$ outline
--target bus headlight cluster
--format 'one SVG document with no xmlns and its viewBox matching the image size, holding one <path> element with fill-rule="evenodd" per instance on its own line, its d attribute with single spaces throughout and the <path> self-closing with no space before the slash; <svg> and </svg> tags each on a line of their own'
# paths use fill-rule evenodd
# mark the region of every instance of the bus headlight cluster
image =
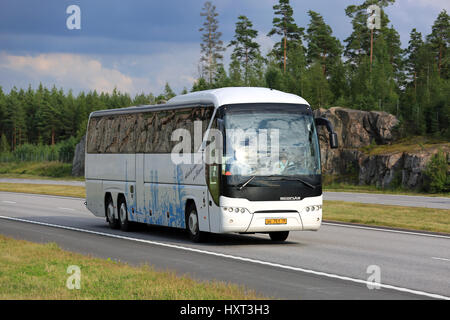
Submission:
<svg viewBox="0 0 450 320">
<path fill-rule="evenodd" d="M 233 213 L 231 212 L 238 213 L 243 213 L 247 210 L 245 208 L 235 207 L 223 207 L 222 209 L 226 212 Z"/>
<path fill-rule="evenodd" d="M 322 205 L 315 205 L 311 206 L 307 206 L 305 209 L 306 213 L 307 212 L 317 211 L 322 209 Z"/>
</svg>

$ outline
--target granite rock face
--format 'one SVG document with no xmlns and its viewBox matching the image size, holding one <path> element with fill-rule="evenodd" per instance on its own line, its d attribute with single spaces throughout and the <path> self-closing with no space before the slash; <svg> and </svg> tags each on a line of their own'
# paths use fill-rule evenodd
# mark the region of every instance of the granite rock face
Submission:
<svg viewBox="0 0 450 320">
<path fill-rule="evenodd" d="M 319 109 L 314 111 L 315 117 L 324 117 L 331 121 L 338 136 L 340 148 L 355 149 L 369 145 L 373 141 L 377 144 L 389 144 L 393 142 L 394 138 L 393 130 L 399 121 L 395 116 L 385 112 L 372 112 L 349 109 L 338 107 L 334 107 L 329 109 Z M 322 138 L 327 139 L 326 130 L 322 129 L 318 131 Z"/>
<path fill-rule="evenodd" d="M 382 154 L 362 157 L 360 163 L 359 180 L 360 184 L 364 184 L 375 185 L 384 188 L 390 186 L 392 183 L 398 186 L 400 185 L 404 188 L 409 189 L 420 189 L 424 184 L 425 177 L 423 173 L 432 157 L 439 152 L 439 148 L 433 147 L 424 150 L 408 152 L 399 152 L 387 154 Z M 450 151 L 449 148 L 444 146 L 442 149 L 447 155 Z"/>
<path fill-rule="evenodd" d="M 318 131 L 319 135 L 322 161 L 322 172 L 327 175 L 338 176 L 353 175 L 361 185 L 374 185 L 384 188 L 394 185 L 409 189 L 420 189 L 424 183 L 424 171 L 432 156 L 438 152 L 439 148 L 433 147 L 415 151 L 404 152 L 400 151 L 372 154 L 364 152 L 363 148 L 371 145 L 388 145 L 395 142 L 395 128 L 399 122 L 396 117 L 385 112 L 372 112 L 335 107 L 328 109 L 319 109 L 314 111 L 315 117 L 325 117 L 331 121 L 338 136 L 339 149 L 329 149 L 328 133 L 324 127 L 320 127 Z M 449 146 L 443 146 L 444 153 L 449 154 L 450 150 Z"/>
<path fill-rule="evenodd" d="M 333 175 L 339 175 L 352 174 L 357 171 L 360 165 L 360 160 L 364 154 L 359 149 L 372 143 L 381 144 L 391 144 L 394 140 L 394 135 L 393 131 L 398 122 L 396 117 L 385 112 L 372 112 L 349 109 L 338 107 L 334 107 L 329 109 L 319 109 L 314 111 L 314 117 L 325 117 L 332 122 L 334 129 L 338 137 L 339 149 L 329 149 L 328 133 L 324 127 L 319 127 L 319 136 L 322 160 L 322 170 L 324 174 Z"/>
<path fill-rule="evenodd" d="M 72 176 L 84 176 L 85 172 L 85 154 L 86 136 L 83 136 L 83 137 L 80 142 L 76 145 L 73 162 L 72 167 Z"/>
</svg>

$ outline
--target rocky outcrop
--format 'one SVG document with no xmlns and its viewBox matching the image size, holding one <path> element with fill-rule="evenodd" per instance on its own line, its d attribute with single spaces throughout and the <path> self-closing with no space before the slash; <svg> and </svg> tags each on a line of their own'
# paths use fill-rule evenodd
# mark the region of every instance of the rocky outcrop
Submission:
<svg viewBox="0 0 450 320">
<path fill-rule="evenodd" d="M 333 175 L 341 175 L 356 174 L 359 170 L 360 160 L 364 153 L 360 149 L 373 143 L 380 144 L 389 144 L 393 142 L 394 138 L 394 129 L 398 122 L 396 117 L 385 112 L 372 112 L 349 109 L 338 107 L 334 107 L 329 109 L 319 109 L 314 111 L 314 117 L 324 117 L 330 120 L 338 137 L 339 149 L 329 149 L 328 133 L 324 127 L 319 127 L 319 134 L 322 162 L 322 170 L 324 174 Z"/>
<path fill-rule="evenodd" d="M 72 167 L 72 176 L 84 176 L 85 172 L 85 152 L 86 136 L 83 136 L 83 137 L 80 142 L 76 145 L 73 162 Z"/>
<path fill-rule="evenodd" d="M 345 148 L 354 149 L 363 147 L 369 145 L 373 142 L 377 144 L 389 144 L 393 142 L 394 138 L 393 130 L 398 123 L 398 119 L 394 116 L 385 112 L 363 111 L 338 107 L 334 107 L 329 109 L 319 109 L 314 111 L 315 117 L 325 117 L 331 121 L 338 136 L 340 148 Z M 319 132 L 321 138 L 327 139 L 326 131 L 322 128 Z"/>
<path fill-rule="evenodd" d="M 328 133 L 325 128 L 319 127 L 319 134 L 322 162 L 322 172 L 326 175 L 343 177 L 352 176 L 354 181 L 360 184 L 373 185 L 383 188 L 394 186 L 400 186 L 407 189 L 420 189 L 424 183 L 424 171 L 432 156 L 439 151 L 438 147 L 419 148 L 418 146 L 407 152 L 397 151 L 370 153 L 368 146 L 379 145 L 388 145 L 394 143 L 396 138 L 395 129 L 398 123 L 397 117 L 385 112 L 370 112 L 336 107 L 328 109 L 319 109 L 314 111 L 315 117 L 325 117 L 331 121 L 338 137 L 339 149 L 329 149 Z M 450 153 L 450 145 L 439 146 L 446 154 Z M 386 148 L 394 150 L 396 148 Z"/>
<path fill-rule="evenodd" d="M 447 146 L 431 147 L 419 151 L 400 152 L 372 155 L 363 155 L 360 161 L 359 182 L 361 184 L 375 185 L 379 187 L 384 188 L 391 186 L 400 186 L 407 189 L 421 189 L 424 184 L 425 177 L 423 173 L 432 157 L 441 150 L 446 154 L 450 153 L 450 148 Z"/>
</svg>

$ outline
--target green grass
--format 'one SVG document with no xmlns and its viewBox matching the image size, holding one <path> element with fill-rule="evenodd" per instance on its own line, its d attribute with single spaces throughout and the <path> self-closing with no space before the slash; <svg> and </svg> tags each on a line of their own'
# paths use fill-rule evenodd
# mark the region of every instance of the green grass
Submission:
<svg viewBox="0 0 450 320">
<path fill-rule="evenodd" d="M 216 281 L 202 282 L 194 280 L 187 276 L 177 276 L 174 272 L 166 271 L 157 271 L 149 265 L 133 266 L 120 262 L 96 258 L 62 250 L 59 246 L 53 243 L 47 244 L 37 244 L 21 240 L 17 240 L 0 235 L 0 299 L 103 299 L 147 299 L 168 300 L 185 299 L 206 300 L 239 299 L 263 299 L 263 297 L 243 287 Z M 66 269 L 71 265 L 80 266 L 81 276 L 81 288 L 70 290 L 65 286 L 69 275 Z"/>
<path fill-rule="evenodd" d="M 405 195 L 418 196 L 443 197 L 450 197 L 450 193 L 430 193 L 415 191 L 406 190 L 401 188 L 383 189 L 379 188 L 375 186 L 365 185 L 357 185 L 340 182 L 334 182 L 323 186 L 323 191 L 338 192 L 345 192 L 366 193 L 389 194 Z"/>
<path fill-rule="evenodd" d="M 389 154 L 393 153 L 406 152 L 413 152 L 422 151 L 433 148 L 441 148 L 444 150 L 450 150 L 450 142 L 439 138 L 417 136 L 401 139 L 390 145 L 378 145 L 372 144 L 368 146 L 359 149 L 369 155 Z"/>
<path fill-rule="evenodd" d="M 0 176 L 6 178 L 46 178 L 73 179 L 71 175 L 72 165 L 68 163 L 56 162 L 10 162 L 0 163 Z"/>
<path fill-rule="evenodd" d="M 85 187 L 77 186 L 53 185 L 36 184 L 14 183 L 0 183 L 0 191 L 23 193 L 39 194 L 50 195 L 62 196 L 84 198 L 86 197 Z"/>
<path fill-rule="evenodd" d="M 381 205 L 373 204 L 364 204 L 351 202 L 333 201 L 324 201 L 323 212 L 323 220 L 354 223 L 369 225 L 391 227 L 398 228 L 421 231 L 426 231 L 444 233 L 450 233 L 450 210 L 423 208 L 396 206 Z"/>
</svg>

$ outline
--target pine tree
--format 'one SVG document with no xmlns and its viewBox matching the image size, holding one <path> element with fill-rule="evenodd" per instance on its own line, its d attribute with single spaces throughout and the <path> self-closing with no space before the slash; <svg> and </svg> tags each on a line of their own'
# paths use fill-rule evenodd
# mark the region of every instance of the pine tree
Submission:
<svg viewBox="0 0 450 320">
<path fill-rule="evenodd" d="M 351 5 L 347 7 L 345 11 L 347 16 L 352 19 L 352 25 L 353 29 L 352 34 L 344 41 L 347 43 L 344 54 L 347 58 L 350 65 L 356 67 L 360 65 L 364 56 L 371 57 L 371 38 L 375 40 L 383 33 L 389 22 L 388 18 L 383 9 L 396 1 L 394 0 L 366 0 L 362 5 Z M 381 13 L 380 22 L 381 30 L 376 29 L 370 30 L 367 25 L 367 20 L 369 16 L 367 9 L 372 4 L 379 5 Z"/>
<path fill-rule="evenodd" d="M 241 64 L 237 58 L 232 56 L 232 58 L 229 67 L 229 77 L 230 85 L 236 87 L 242 86 L 244 85 L 244 81 L 242 79 L 242 75 Z"/>
<path fill-rule="evenodd" d="M 407 80 L 412 81 L 414 88 L 415 96 L 417 93 L 417 80 L 419 71 L 421 67 L 421 51 L 423 50 L 424 44 L 421 33 L 414 28 L 410 33 L 410 37 L 409 44 L 405 52 L 407 56 L 405 62 L 405 67 L 407 74 Z"/>
<path fill-rule="evenodd" d="M 309 62 L 318 61 L 322 66 L 324 76 L 325 75 L 329 75 L 329 71 L 333 65 L 335 65 L 340 59 L 342 52 L 342 46 L 340 42 L 336 37 L 332 36 L 332 30 L 330 26 L 325 23 L 322 16 L 315 12 L 310 10 L 308 13 L 311 19 L 311 20 L 308 26 L 306 38 L 308 41 L 307 57 Z"/>
<path fill-rule="evenodd" d="M 5 95 L 1 86 L 0 87 L 0 135 L 6 133 L 6 99 Z"/>
<path fill-rule="evenodd" d="M 318 61 L 313 62 L 307 72 L 307 80 L 308 86 L 304 96 L 313 108 L 319 108 L 328 107 L 332 100 L 333 95 L 329 87 L 328 81 L 323 73 L 323 68 L 320 60 L 316 60 Z"/>
<path fill-rule="evenodd" d="M 26 133 L 26 114 L 23 106 L 24 94 L 23 90 L 18 92 L 16 87 L 13 87 L 10 92 L 6 99 L 6 105 L 5 112 L 6 116 L 4 120 L 4 124 L 8 133 L 9 131 L 9 137 L 8 137 L 11 142 L 10 144 L 13 151 L 19 145 L 25 141 Z"/>
<path fill-rule="evenodd" d="M 210 87 L 206 81 L 205 78 L 201 77 L 199 79 L 194 82 L 191 92 L 201 91 L 205 90 L 210 89 Z"/>
<path fill-rule="evenodd" d="M 213 85 L 213 80 L 219 67 L 223 58 L 222 52 L 226 49 L 224 49 L 222 40 L 220 40 L 222 33 L 218 31 L 218 24 L 216 8 L 210 1 L 206 1 L 200 15 L 205 18 L 205 22 L 203 23 L 203 27 L 198 30 L 201 32 L 205 32 L 202 35 L 201 51 L 202 55 L 200 61 L 202 67 L 202 77 L 208 80 L 209 85 Z"/>
<path fill-rule="evenodd" d="M 169 83 L 166 82 L 164 90 L 164 94 L 163 95 L 165 100 L 167 101 L 176 96 L 176 95 L 171 88 L 169 84 Z"/>
<path fill-rule="evenodd" d="M 449 44 L 450 40 L 450 17 L 444 9 L 438 16 L 432 27 L 432 33 L 427 36 L 427 40 L 430 44 L 435 54 L 435 58 L 439 73 L 443 78 L 448 79 L 449 77 L 449 58 L 447 57 Z"/>
<path fill-rule="evenodd" d="M 243 82 L 245 86 L 248 86 L 250 82 L 250 76 L 252 69 L 260 55 L 259 44 L 254 41 L 258 33 L 256 30 L 252 29 L 253 25 L 251 21 L 245 16 L 242 15 L 238 17 L 238 21 L 236 24 L 234 39 L 230 42 L 229 46 L 235 46 L 231 58 L 232 58 L 234 71 L 238 65 L 242 66 L 243 72 Z"/>
<path fill-rule="evenodd" d="M 287 71 L 284 75 L 283 80 L 283 86 L 285 91 L 296 94 L 301 96 L 305 96 L 309 89 L 309 85 L 307 77 L 307 68 L 308 66 L 306 56 L 306 51 L 301 41 L 291 42 L 291 47 L 288 52 L 288 56 Z"/>
<path fill-rule="evenodd" d="M 298 43 L 301 42 L 304 32 L 304 28 L 298 27 L 293 18 L 293 10 L 289 3 L 289 0 L 279 0 L 278 4 L 273 6 L 275 16 L 272 23 L 273 27 L 268 34 L 268 36 L 278 35 L 282 37 L 281 41 L 276 43 L 272 52 L 283 67 L 284 72 L 286 72 L 287 66 L 288 51 L 298 46 Z"/>
<path fill-rule="evenodd" d="M 10 147 L 8 143 L 5 135 L 3 133 L 0 138 L 0 153 L 6 153 L 10 151 Z"/>
<path fill-rule="evenodd" d="M 347 59 L 346 63 L 349 68 L 350 84 L 350 102 L 353 107 L 366 110 L 381 110 L 389 112 L 395 112 L 397 104 L 399 100 L 399 86 L 402 81 L 403 75 L 403 67 L 402 52 L 399 35 L 392 26 L 388 27 L 389 19 L 383 9 L 390 4 L 394 3 L 394 0 L 366 0 L 362 5 L 356 6 L 350 6 L 346 8 L 346 13 L 352 20 L 353 31 L 349 38 L 344 41 L 347 43 L 344 53 Z M 367 20 L 369 16 L 367 9 L 371 4 L 377 4 L 380 8 L 380 29 L 376 29 L 370 30 L 367 25 Z"/>
<path fill-rule="evenodd" d="M 42 140 L 46 144 L 56 145 L 56 132 L 60 124 L 61 114 L 61 108 L 57 105 L 58 101 L 58 93 L 55 87 L 51 92 L 46 88 L 40 85 L 39 90 L 42 96 L 40 102 L 39 110 L 37 115 L 39 128 L 42 133 Z"/>
</svg>

